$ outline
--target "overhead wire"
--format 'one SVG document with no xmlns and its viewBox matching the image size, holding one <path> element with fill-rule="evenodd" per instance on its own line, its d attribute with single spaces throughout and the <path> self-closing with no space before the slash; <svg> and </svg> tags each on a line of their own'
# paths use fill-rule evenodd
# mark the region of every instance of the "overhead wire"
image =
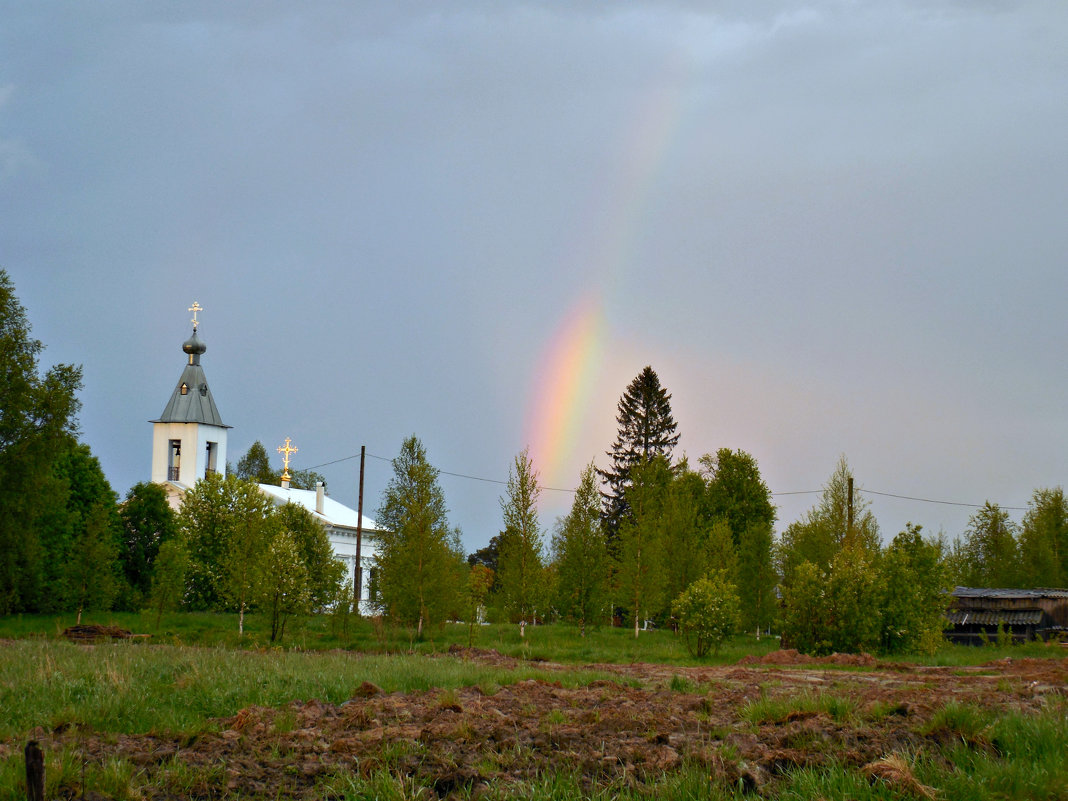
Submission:
<svg viewBox="0 0 1068 801">
<path fill-rule="evenodd" d="M 857 487 L 858 492 L 879 496 L 925 503 L 973 508 L 982 508 L 985 504 L 950 501 L 940 500 L 878 491 Z M 439 474 L 470 480 L 499 485 L 507 485 L 508 481 L 493 479 L 438 469 Z M 822 494 L 824 490 L 815 490 L 768 492 L 771 497 Z M 360 454 L 354 454 L 342 458 L 326 462 L 307 468 L 311 470 L 332 465 L 359 458 Z M 540 484 L 538 489 L 546 491 L 577 493 L 576 489 L 552 487 Z M 1002 510 L 1021 511 L 1026 511 L 1028 507 L 998 505 Z M 366 452 L 366 456 L 385 462 L 393 462 L 390 458 Z"/>
</svg>

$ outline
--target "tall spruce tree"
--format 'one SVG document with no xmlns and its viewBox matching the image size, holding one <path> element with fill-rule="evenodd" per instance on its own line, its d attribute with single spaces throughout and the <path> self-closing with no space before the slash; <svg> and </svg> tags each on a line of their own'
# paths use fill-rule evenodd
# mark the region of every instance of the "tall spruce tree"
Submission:
<svg viewBox="0 0 1068 801">
<path fill-rule="evenodd" d="M 607 487 L 603 492 L 603 517 L 608 537 L 612 542 L 618 536 L 621 524 L 631 511 L 625 492 L 631 483 L 631 470 L 637 465 L 647 462 L 655 456 L 663 456 L 670 463 L 672 450 L 678 442 L 677 424 L 672 415 L 670 400 L 671 396 L 661 385 L 657 373 L 647 365 L 628 386 L 617 406 L 618 435 L 607 455 L 612 460 L 609 469 L 597 471 Z"/>
</svg>

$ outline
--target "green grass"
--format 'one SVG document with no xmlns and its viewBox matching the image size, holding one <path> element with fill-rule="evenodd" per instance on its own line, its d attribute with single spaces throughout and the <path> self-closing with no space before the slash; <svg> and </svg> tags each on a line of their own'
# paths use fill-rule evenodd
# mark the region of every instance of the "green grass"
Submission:
<svg viewBox="0 0 1068 801">
<path fill-rule="evenodd" d="M 753 724 L 773 724 L 785 722 L 792 717 L 824 714 L 839 722 L 855 717 L 857 705 L 851 699 L 828 693 L 805 693 L 789 698 L 779 698 L 765 697 L 747 702 L 740 713 L 744 719 Z"/>
<path fill-rule="evenodd" d="M 5 644 L 0 654 L 0 738 L 22 737 L 34 727 L 85 724 L 97 730 L 124 733 L 201 731 L 209 718 L 230 716 L 249 705 L 280 706 L 296 698 L 341 703 L 365 680 L 387 691 L 449 690 L 464 686 L 499 686 L 531 678 L 560 681 L 569 686 L 583 686 L 596 679 L 612 678 L 605 673 L 581 670 L 550 674 L 530 664 L 509 670 L 448 657 L 429 660 L 418 655 L 356 655 L 336 652 L 326 653 L 237 651 L 223 648 L 160 647 L 124 642 L 85 646 L 38 640 L 21 640 Z"/>
<path fill-rule="evenodd" d="M 179 645 L 221 646 L 244 649 L 351 650 L 363 653 L 442 653 L 454 645 L 467 647 L 470 638 L 467 624 L 454 623 L 428 629 L 420 641 L 409 630 L 352 617 L 345 624 L 329 615 L 312 616 L 291 622 L 283 643 L 269 643 L 269 619 L 259 614 L 245 615 L 245 637 L 238 637 L 236 613 L 177 613 L 164 615 L 158 629 L 153 612 L 85 614 L 83 622 L 116 625 L 136 633 L 149 634 L 152 643 Z M 473 647 L 491 648 L 514 658 L 577 664 L 646 662 L 681 666 L 734 663 L 746 655 L 760 656 L 780 648 L 778 638 L 764 637 L 758 641 L 750 634 L 739 635 L 727 641 L 719 653 L 698 661 L 687 652 L 682 638 L 667 630 L 643 631 L 635 640 L 632 628 L 590 627 L 585 638 L 579 636 L 577 627 L 564 624 L 526 627 L 526 637 L 519 637 L 519 626 L 495 624 L 474 628 Z M 888 661 L 904 661 L 921 665 L 968 668 L 1004 658 L 1060 657 L 1066 653 L 1060 645 L 1037 642 L 1020 645 L 975 647 L 945 643 L 933 654 L 904 654 L 887 657 Z M 0 618 L 0 639 L 57 638 L 77 619 L 74 614 L 53 615 L 14 615 Z"/>
<path fill-rule="evenodd" d="M 631 629 L 592 629 L 584 640 L 572 626 L 527 626 L 525 639 L 513 625 L 478 627 L 473 645 L 521 659 L 514 670 L 442 655 L 451 645 L 468 645 L 468 627 L 448 624 L 416 642 L 408 631 L 377 628 L 368 621 L 352 619 L 344 632 L 327 616 L 302 621 L 282 647 L 269 647 L 266 621 L 256 615 L 247 616 L 247 637 L 237 638 L 236 615 L 188 614 L 165 616 L 158 632 L 152 615 L 114 613 L 85 619 L 154 635 L 147 640 L 106 642 L 89 647 L 67 643 L 59 636 L 74 616 L 14 616 L 0 619 L 0 676 L 0 747 L 0 799 L 19 796 L 24 774 L 20 748 L 35 727 L 88 726 L 100 733 L 196 733 L 218 726 L 214 721 L 252 705 L 282 708 L 295 699 L 317 699 L 334 704 L 346 701 L 364 680 L 390 692 L 435 691 L 434 702 L 447 707 L 459 701 L 458 687 L 477 686 L 487 695 L 517 681 L 535 677 L 578 687 L 613 675 L 581 667 L 588 664 L 646 662 L 678 666 L 734 663 L 745 654 L 763 654 L 779 647 L 774 638 L 735 637 L 714 660 L 694 660 L 670 631 L 643 632 L 636 642 Z M 940 799 L 1068 799 L 1068 704 L 1059 699 L 1038 712 L 999 712 L 967 703 L 949 702 L 916 732 L 925 744 L 907 759 L 918 781 L 938 789 Z M 565 769 L 542 775 L 520 784 L 490 787 L 483 797 L 494 799 L 739 799 L 752 797 L 691 765 L 660 777 L 646 777 L 636 785 L 619 783 L 591 788 Z M 150 796 L 142 769 L 118 758 L 85 765 L 80 754 L 66 747 L 46 754 L 49 799 L 75 788 L 122 800 Z M 774 780 L 774 797 L 786 799 L 900 799 L 913 797 L 903 789 L 832 763 L 817 769 L 795 769 Z M 898 706 L 887 701 L 859 709 L 849 697 L 826 691 L 752 701 L 739 712 L 750 725 L 780 724 L 794 715 L 825 715 L 838 722 L 877 721 L 898 713 Z M 409 755 L 398 751 L 392 762 L 384 753 L 381 770 L 365 776 L 342 772 L 322 780 L 323 798 L 412 798 L 421 790 L 399 767 Z M 922 664 L 966 668 L 1007 657 L 1063 657 L 1062 648 L 1036 644 L 1003 648 L 947 646 L 931 657 L 897 657 Z M 153 775 L 157 794 L 208 798 L 226 785 L 220 766 L 193 768 L 175 759 Z M 674 693 L 702 692 L 681 670 L 664 683 Z M 564 726 L 570 713 L 554 709 L 544 713 L 544 726 Z M 539 669 L 537 659 L 575 665 L 574 670 L 549 672 Z M 295 716 L 280 714 L 273 719 L 278 733 L 296 725 Z M 766 686 L 779 683 L 772 668 Z"/>
</svg>

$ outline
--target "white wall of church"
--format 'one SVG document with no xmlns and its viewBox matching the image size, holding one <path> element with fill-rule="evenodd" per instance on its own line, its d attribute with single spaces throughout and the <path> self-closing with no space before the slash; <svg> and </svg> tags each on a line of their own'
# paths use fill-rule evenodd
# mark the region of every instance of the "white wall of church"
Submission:
<svg viewBox="0 0 1068 801">
<path fill-rule="evenodd" d="M 346 569 L 345 584 L 350 590 L 355 587 L 356 569 L 356 539 L 353 533 L 328 526 L 327 534 L 336 559 L 343 563 Z M 361 615 L 372 615 L 376 611 L 370 599 L 369 589 L 371 571 L 374 567 L 377 550 L 373 537 L 364 531 L 360 545 L 360 562 L 363 568 L 360 594 L 359 611 Z"/>
</svg>

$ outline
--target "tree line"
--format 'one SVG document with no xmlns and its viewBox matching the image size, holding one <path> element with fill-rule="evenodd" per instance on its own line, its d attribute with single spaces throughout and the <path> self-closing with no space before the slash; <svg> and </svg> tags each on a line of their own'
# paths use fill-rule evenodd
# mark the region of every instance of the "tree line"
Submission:
<svg viewBox="0 0 1068 801">
<path fill-rule="evenodd" d="M 478 609 L 497 621 L 528 622 L 568 620 L 583 634 L 587 626 L 624 623 L 638 636 L 649 625 L 671 625 L 692 637 L 695 652 L 703 652 L 736 630 L 779 632 L 788 644 L 810 653 L 866 650 L 890 653 L 933 649 L 940 641 L 949 590 L 956 584 L 1005 587 L 1062 586 L 1068 574 L 1068 509 L 1062 489 L 1037 489 L 1020 526 L 1013 525 L 1004 511 L 989 502 L 974 514 L 962 539 L 928 535 L 911 522 L 884 546 L 878 525 L 843 455 L 825 485 L 818 503 L 775 538 L 776 511 L 753 455 L 725 448 L 700 457 L 694 465 L 672 453 L 679 439 L 668 393 L 648 366 L 627 387 L 617 406 L 618 436 L 607 453 L 610 467 L 599 471 L 592 462 L 583 470 L 571 509 L 547 534 L 538 520 L 539 476 L 526 449 L 515 457 L 502 503 L 502 528 L 486 547 L 468 555 L 469 579 L 460 581 L 456 532 L 450 533 L 442 494 L 421 442 L 413 436 L 404 443 L 380 516 L 392 531 L 379 560 L 390 573 L 418 582 L 419 607 L 411 606 L 411 588 L 390 587 L 385 572 L 379 600 L 383 611 L 399 623 L 424 626 L 449 616 L 473 616 Z M 436 521 L 433 555 L 408 535 L 407 509 L 420 521 L 429 513 L 418 497 L 434 498 L 431 515 Z M 437 565 L 429 573 L 412 570 L 415 563 Z"/>
<path fill-rule="evenodd" d="M 458 530 L 449 525 L 445 497 L 423 445 L 414 435 L 403 443 L 377 512 L 382 537 L 370 588 L 383 615 L 419 634 L 447 619 L 574 623 L 582 634 L 591 625 L 626 624 L 639 634 L 648 625 L 680 627 L 700 651 L 731 631 L 778 632 L 802 650 L 906 650 L 931 646 L 940 635 L 946 590 L 952 586 L 1063 587 L 1068 580 L 1068 509 L 1062 488 L 1037 489 L 1018 525 L 995 503 L 978 508 L 961 537 L 932 536 L 910 524 L 886 544 L 843 456 L 814 507 L 775 536 L 776 510 L 753 455 L 725 447 L 691 461 L 673 454 L 679 438 L 668 393 L 648 366 L 626 387 L 617 407 L 618 432 L 602 471 L 590 462 L 582 472 L 570 511 L 547 530 L 538 516 L 540 481 L 528 450 L 515 455 L 501 503 L 501 528 L 486 547 L 465 557 Z M 171 510 L 162 488 L 146 482 L 132 487 L 120 503 L 89 447 L 77 438 L 81 368 L 67 364 L 39 370 L 42 343 L 30 337 L 30 325 L 6 272 L 0 270 L 0 514 L 0 613 L 123 609 L 208 609 L 237 611 L 261 610 L 272 617 L 272 638 L 281 637 L 291 616 L 351 603 L 322 527 L 298 506 L 276 507 L 254 485 L 280 481 L 259 441 L 225 476 L 211 475 L 188 492 L 178 513 Z M 309 471 L 293 475 L 293 486 L 310 488 L 323 477 Z"/>
</svg>

